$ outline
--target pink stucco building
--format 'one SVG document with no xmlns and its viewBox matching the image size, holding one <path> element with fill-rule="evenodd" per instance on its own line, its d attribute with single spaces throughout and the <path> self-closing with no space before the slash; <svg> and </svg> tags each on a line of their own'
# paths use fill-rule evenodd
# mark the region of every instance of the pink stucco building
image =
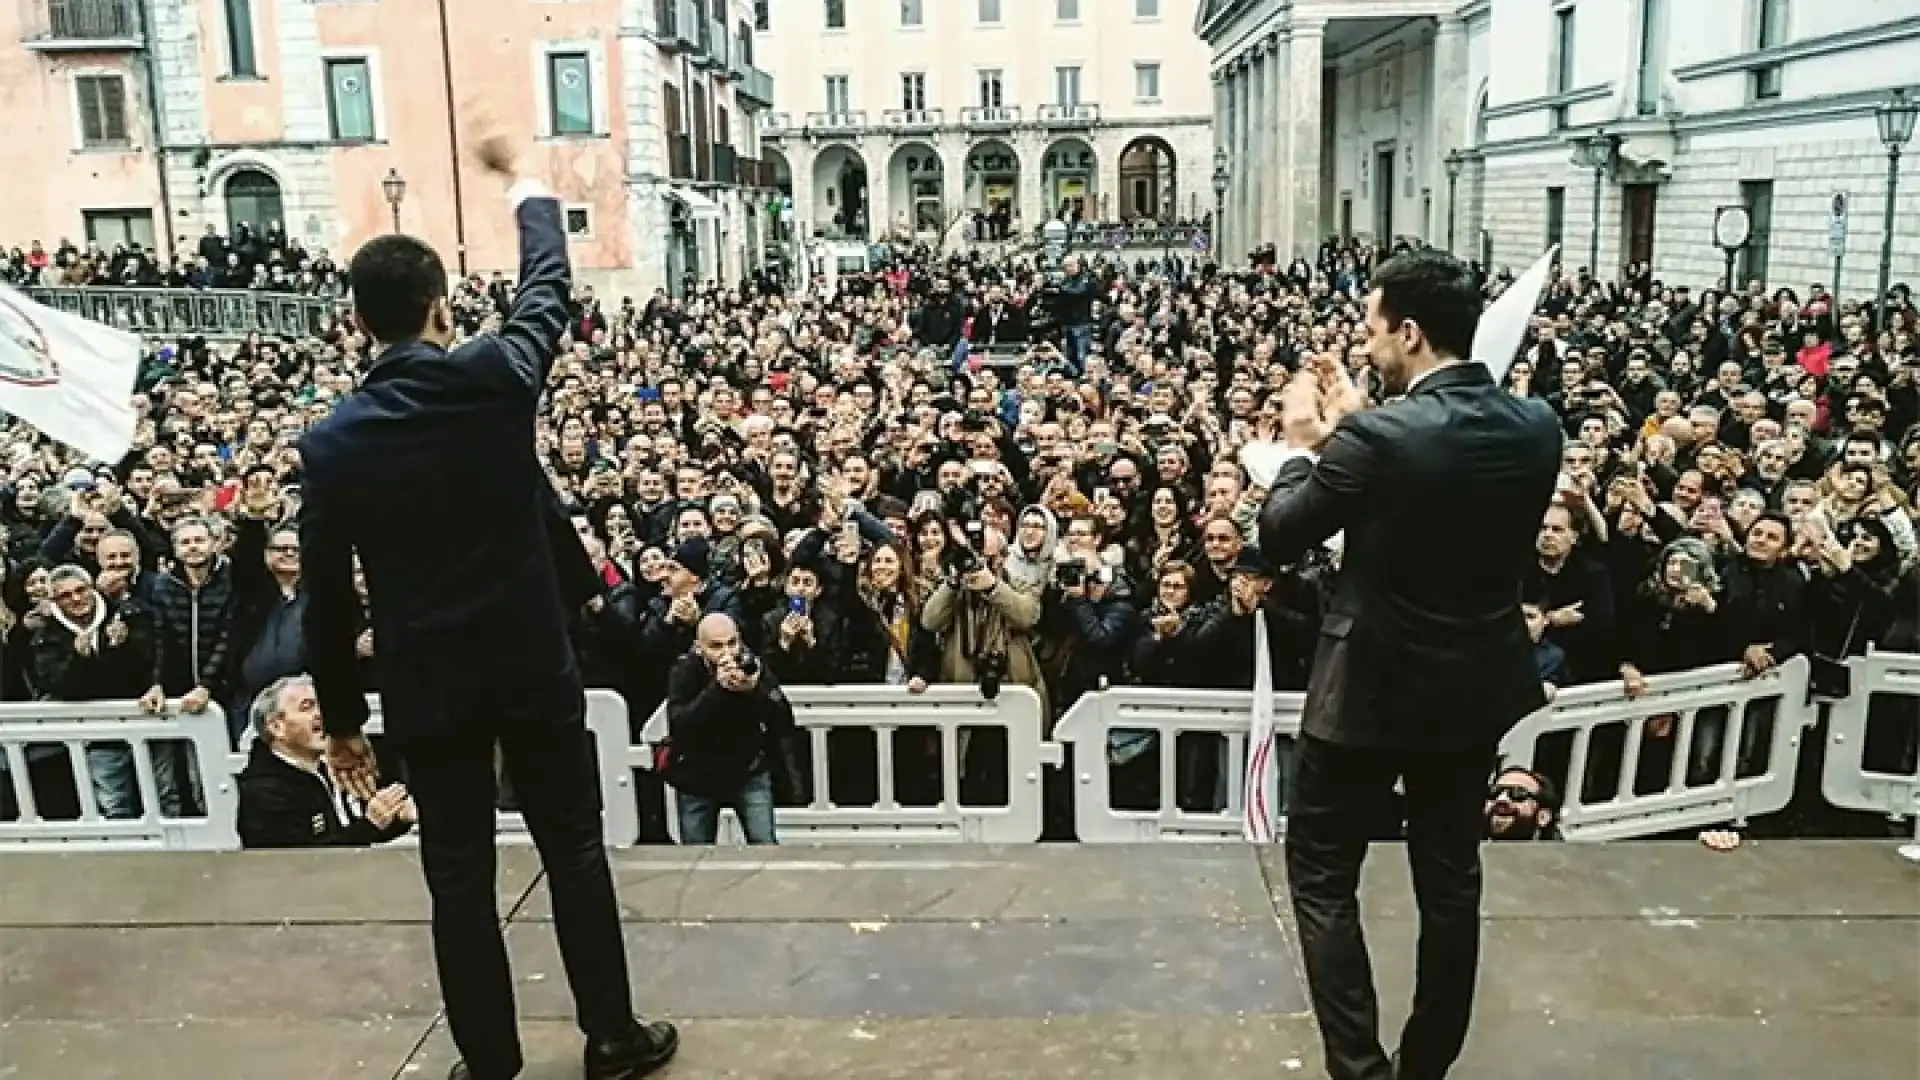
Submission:
<svg viewBox="0 0 1920 1080">
<path fill-rule="evenodd" d="M 495 186 L 483 180 L 460 145 L 472 116 L 485 112 L 528 139 L 534 161 L 565 202 L 579 277 L 636 297 L 691 275 L 732 280 L 756 267 L 771 243 L 770 171 L 760 166 L 756 114 L 771 104 L 771 79 L 754 64 L 751 0 L 0 0 L 0 128 L 11 167 L 0 171 L 0 246 L 93 238 L 107 245 L 132 238 L 162 250 L 243 220 L 283 223 L 289 234 L 344 257 L 366 238 L 394 227 L 389 178 L 404 180 L 398 227 L 435 243 L 455 270 L 512 269 L 515 242 Z"/>
</svg>

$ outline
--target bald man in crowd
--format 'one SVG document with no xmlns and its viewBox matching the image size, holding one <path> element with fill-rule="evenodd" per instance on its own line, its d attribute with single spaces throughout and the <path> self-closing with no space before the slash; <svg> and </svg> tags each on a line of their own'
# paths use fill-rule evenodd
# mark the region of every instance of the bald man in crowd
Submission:
<svg viewBox="0 0 1920 1080">
<path fill-rule="evenodd" d="M 743 646 L 739 624 L 725 613 L 706 614 L 697 624 L 694 648 L 677 662 L 670 675 L 667 706 L 670 732 L 664 777 L 678 792 L 679 842 L 685 845 L 714 843 L 721 808 L 732 807 L 750 844 L 775 844 L 773 768 L 787 767 L 788 739 L 795 729 L 792 707 L 763 663 Z"/>
</svg>

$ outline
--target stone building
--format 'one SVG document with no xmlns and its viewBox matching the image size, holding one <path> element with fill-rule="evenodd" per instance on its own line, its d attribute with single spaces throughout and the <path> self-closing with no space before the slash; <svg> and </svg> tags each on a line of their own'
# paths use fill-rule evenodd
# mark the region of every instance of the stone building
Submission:
<svg viewBox="0 0 1920 1080">
<path fill-rule="evenodd" d="M 804 235 L 869 239 L 945 236 L 962 217 L 1001 213 L 1012 232 L 1029 232 L 1056 214 L 1087 222 L 1203 220 L 1211 208 L 1212 115 L 1207 96 L 1205 45 L 1190 33 L 1197 0 L 758 0 L 760 54 L 777 83 L 775 108 L 761 116 L 766 159 L 793 203 L 794 222 Z"/>
<path fill-rule="evenodd" d="M 472 111 L 485 111 L 528 141 L 528 167 L 549 179 L 564 202 L 578 278 L 637 296 L 686 277 L 736 279 L 761 259 L 766 219 L 755 114 L 771 103 L 772 81 L 753 61 L 752 7 L 744 0 L 258 0 L 17 0 L 0 10 L 0 130 L 16 167 L 0 174 L 0 243 L 136 240 L 167 252 L 213 229 L 279 224 L 306 245 L 348 255 L 362 240 L 396 226 L 434 242 L 454 270 L 514 270 L 516 240 L 512 221 L 461 146 Z M 397 210 L 388 197 L 395 177 L 405 183 Z"/>
<path fill-rule="evenodd" d="M 1747 208 L 1754 228 L 1735 275 L 1782 285 L 1832 284 L 1834 196 L 1847 209 L 1840 289 L 1871 293 L 1878 270 L 1889 158 L 1876 132 L 1874 109 L 1902 84 L 1920 82 L 1920 0 L 1304 0 L 1208 0 L 1194 24 L 1212 51 L 1221 139 L 1232 161 L 1225 210 L 1228 251 L 1270 240 L 1292 253 L 1331 235 L 1421 239 L 1514 266 L 1559 241 L 1568 267 L 1596 264 L 1607 277 L 1629 262 L 1650 262 L 1662 279 L 1703 284 L 1724 276 L 1723 256 L 1710 236 L 1716 209 L 1727 205 Z M 1920 267 L 1920 215 L 1895 215 L 1894 277 L 1912 277 Z M 1919 152 L 1902 163 L 1904 199 L 1920 200 Z M 1609 148 L 1599 169 L 1590 166 L 1595 145 Z"/>
</svg>

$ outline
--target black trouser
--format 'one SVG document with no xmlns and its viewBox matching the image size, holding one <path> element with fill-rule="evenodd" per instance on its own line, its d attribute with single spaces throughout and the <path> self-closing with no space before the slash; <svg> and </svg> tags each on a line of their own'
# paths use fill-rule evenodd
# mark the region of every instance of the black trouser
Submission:
<svg viewBox="0 0 1920 1080">
<path fill-rule="evenodd" d="M 1441 1077 L 1458 1057 L 1466 1037 L 1477 970 L 1481 876 L 1479 849 L 1484 829 L 1484 804 L 1495 755 L 1492 748 L 1467 752 L 1366 750 L 1303 737 L 1299 746 L 1296 781 L 1285 841 L 1290 888 L 1312 1000 L 1322 1031 L 1328 1073 L 1335 1080 L 1389 1080 L 1390 1061 L 1379 1040 L 1378 1008 L 1357 899 L 1360 871 L 1370 840 L 1379 833 L 1379 808 L 1392 799 L 1395 780 L 1404 777 L 1408 851 L 1420 919 L 1415 991 L 1411 1014 L 1400 1038 L 1401 1077 L 1413 1080 Z"/>
<path fill-rule="evenodd" d="M 494 733 L 479 731 L 408 744 L 404 753 L 408 784 L 419 814 L 422 863 L 433 902 L 432 922 L 435 957 L 451 1035 L 476 1080 L 516 1076 L 523 1063 L 517 1032 L 512 982 L 496 904 Z M 580 1028 L 593 1041 L 625 1034 L 633 1023 L 627 963 L 602 829 L 600 791 L 591 740 L 580 716 L 567 724 L 507 728 L 496 736 L 505 767 L 541 857 L 552 901 L 555 929 Z"/>
</svg>

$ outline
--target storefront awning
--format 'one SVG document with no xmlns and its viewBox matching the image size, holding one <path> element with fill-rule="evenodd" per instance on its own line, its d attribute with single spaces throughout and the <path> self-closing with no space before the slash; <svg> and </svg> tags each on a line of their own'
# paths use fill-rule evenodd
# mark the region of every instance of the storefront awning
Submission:
<svg viewBox="0 0 1920 1080">
<path fill-rule="evenodd" d="M 679 187 L 668 187 L 668 195 L 685 206 L 694 220 L 718 220 L 721 216 L 721 210 L 718 204 L 708 197 L 694 189 Z"/>
</svg>

